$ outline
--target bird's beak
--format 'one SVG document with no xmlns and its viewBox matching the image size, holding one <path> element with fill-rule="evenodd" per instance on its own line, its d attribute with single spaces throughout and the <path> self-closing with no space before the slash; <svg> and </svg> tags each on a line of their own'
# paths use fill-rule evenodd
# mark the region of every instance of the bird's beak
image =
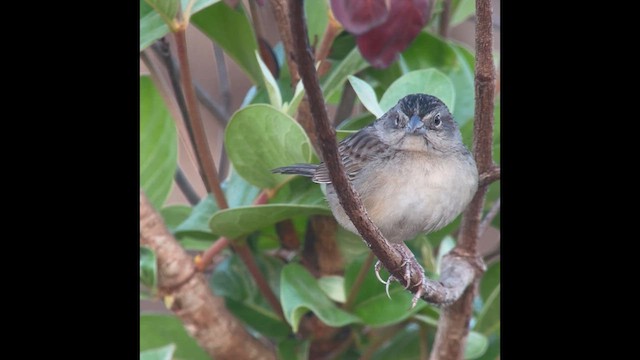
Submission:
<svg viewBox="0 0 640 360">
<path fill-rule="evenodd" d="M 407 124 L 406 129 L 405 129 L 407 133 L 411 133 L 418 132 L 423 135 L 426 131 L 425 127 L 424 129 L 424 124 L 420 117 L 416 116 L 418 115 L 413 115 Z"/>
</svg>

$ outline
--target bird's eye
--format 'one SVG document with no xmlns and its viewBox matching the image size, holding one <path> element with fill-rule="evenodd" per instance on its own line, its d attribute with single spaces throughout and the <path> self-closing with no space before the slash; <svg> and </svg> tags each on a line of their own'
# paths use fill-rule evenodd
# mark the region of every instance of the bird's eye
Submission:
<svg viewBox="0 0 640 360">
<path fill-rule="evenodd" d="M 394 122 L 395 126 L 397 127 L 399 124 L 400 120 L 399 116 L 396 116 Z"/>
<path fill-rule="evenodd" d="M 435 117 L 434 121 L 434 125 L 437 127 L 439 127 L 442 123 L 442 121 L 440 119 L 440 114 L 437 114 Z"/>
</svg>

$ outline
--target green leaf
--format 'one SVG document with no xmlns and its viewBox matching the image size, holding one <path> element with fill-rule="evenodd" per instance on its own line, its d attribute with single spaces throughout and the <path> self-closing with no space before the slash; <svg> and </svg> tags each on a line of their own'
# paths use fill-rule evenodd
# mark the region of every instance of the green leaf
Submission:
<svg viewBox="0 0 640 360">
<path fill-rule="evenodd" d="M 219 2 L 192 16 L 191 22 L 208 37 L 221 47 L 238 65 L 249 76 L 253 83 L 258 85 L 262 84 L 262 74 L 258 63 L 254 54 L 258 49 L 252 27 L 242 7 L 235 9 L 231 8 L 223 2 Z"/>
<path fill-rule="evenodd" d="M 187 334 L 182 323 L 177 317 L 170 315 L 157 315 L 145 314 L 140 316 L 140 351 L 157 348 L 165 345 L 169 343 L 175 344 L 176 349 L 173 355 L 175 359 L 204 360 L 209 360 L 210 358 L 199 346 L 194 339 Z"/>
<path fill-rule="evenodd" d="M 480 283 L 479 292 L 482 299 L 485 303 L 489 297 L 496 287 L 500 285 L 500 261 L 497 261 L 490 264 L 487 269 L 483 275 Z"/>
<path fill-rule="evenodd" d="M 199 203 L 193 207 L 191 214 L 180 224 L 175 229 L 175 234 L 178 236 L 182 236 L 187 234 L 191 235 L 200 236 L 200 237 L 212 234 L 208 224 L 211 217 L 218 209 L 217 205 L 211 194 L 209 194 L 201 199 Z"/>
<path fill-rule="evenodd" d="M 409 310 L 413 295 L 396 282 L 391 284 L 389 292 L 391 299 L 386 295 L 385 289 L 385 285 L 380 283 L 375 276 L 373 265 L 368 270 L 359 292 L 354 303 L 353 309 L 353 313 L 359 317 L 365 324 L 372 326 L 385 326 L 401 322 L 415 314 L 427 305 L 424 301 L 419 301 L 415 308 Z M 345 287 L 345 292 L 352 288 L 356 277 L 363 263 L 363 259 L 359 259 L 348 265 L 346 270 L 344 283 Z M 385 278 L 386 271 L 381 271 L 381 276 Z"/>
<path fill-rule="evenodd" d="M 290 102 L 285 102 L 282 107 L 283 112 L 292 117 L 294 116 L 302 99 L 303 99 L 305 93 L 303 84 L 301 79 L 296 86 L 295 91 L 292 98 Z"/>
<path fill-rule="evenodd" d="M 227 179 L 223 182 L 221 186 L 225 194 L 228 204 L 230 208 L 252 204 L 260 192 L 260 189 L 250 184 L 244 179 L 233 169 Z"/>
<path fill-rule="evenodd" d="M 144 246 L 140 246 L 140 281 L 146 286 L 152 289 L 155 289 L 157 285 L 157 263 L 155 253 L 150 249 Z"/>
<path fill-rule="evenodd" d="M 328 24 L 328 14 L 329 8 L 328 1 L 322 0 L 320 1 L 304 1 L 304 11 L 306 20 L 307 30 L 309 37 L 309 44 L 315 48 L 319 47 Z"/>
<path fill-rule="evenodd" d="M 399 360 L 416 360 L 420 359 L 420 340 L 418 326 L 415 324 L 410 324 L 398 332 L 386 345 L 376 352 L 372 358 L 374 360 L 384 360 L 388 359 Z"/>
<path fill-rule="evenodd" d="M 184 205 L 172 205 L 160 209 L 160 213 L 168 229 L 173 233 L 175 233 L 175 228 L 188 218 L 192 211 L 191 207 Z"/>
<path fill-rule="evenodd" d="M 277 83 L 271 72 L 261 58 L 257 50 L 256 49 L 255 55 L 260 68 L 265 85 L 270 101 L 271 105 L 278 109 L 282 109 L 282 97 Z"/>
<path fill-rule="evenodd" d="M 285 360 L 306 360 L 308 359 L 311 340 L 300 341 L 295 339 L 286 339 L 278 344 L 278 359 Z M 313 1 L 314 3 L 320 1 Z M 306 4 L 310 2 L 305 2 Z"/>
<path fill-rule="evenodd" d="M 438 274 L 441 269 L 442 258 L 448 253 L 455 247 L 455 241 L 452 236 L 448 235 L 441 241 L 438 250 L 437 261 L 436 259 L 437 265 L 436 270 Z"/>
<path fill-rule="evenodd" d="M 361 322 L 358 318 L 338 308 L 325 294 L 318 285 L 317 281 L 305 268 L 298 264 L 294 263 L 290 263 L 283 268 L 281 275 L 281 280 L 280 297 L 286 321 L 292 326 L 294 332 L 297 332 L 300 320 L 306 312 L 311 311 L 323 322 L 330 326 L 337 327 L 352 323 Z"/>
<path fill-rule="evenodd" d="M 180 0 L 145 0 L 163 19 L 166 23 L 172 22 L 175 18 L 180 5 Z"/>
<path fill-rule="evenodd" d="M 475 13 L 475 0 L 460 0 L 452 14 L 450 21 L 450 26 L 453 27 L 463 22 L 468 18 Z"/>
<path fill-rule="evenodd" d="M 495 334 L 488 337 L 489 341 L 488 349 L 486 351 L 478 360 L 497 360 L 500 356 L 500 338 L 499 334 Z"/>
<path fill-rule="evenodd" d="M 455 89 L 456 97 L 455 106 L 453 110 L 453 114 L 458 124 L 462 125 L 473 119 L 475 103 L 475 82 L 474 77 L 475 59 L 473 54 L 463 46 L 454 44 L 449 44 L 455 54 L 456 58 L 455 62 L 451 69 L 445 72 L 449 77 L 453 84 Z"/>
<path fill-rule="evenodd" d="M 299 176 L 293 179 L 282 187 L 280 189 L 277 193 L 269 202 L 271 204 L 298 205 L 312 205 L 324 207 L 328 211 L 330 211 L 324 194 L 321 189 L 321 186 L 313 182 L 308 178 Z"/>
<path fill-rule="evenodd" d="M 368 64 L 361 55 L 358 49 L 354 47 L 344 59 L 338 64 L 333 66 L 332 69 L 322 83 L 321 88 L 325 99 L 332 97 L 337 92 L 341 90 L 348 76 L 356 73 L 366 68 Z"/>
<path fill-rule="evenodd" d="M 311 158 L 311 147 L 310 142 L 303 128 L 292 118 L 269 105 L 263 104 L 257 104 L 248 106 L 236 112 L 232 117 L 225 132 L 225 146 L 227 153 L 237 172 L 251 184 L 261 188 L 272 188 L 285 181 L 288 177 L 278 174 L 273 174 L 271 170 L 278 167 L 298 163 L 308 163 Z"/>
<path fill-rule="evenodd" d="M 445 103 L 450 109 L 454 109 L 455 91 L 452 82 L 447 76 L 438 70 L 434 69 L 420 70 L 412 71 L 404 75 L 391 84 L 381 98 L 380 103 L 382 110 L 387 111 L 397 103 L 402 98 L 407 95 L 417 93 L 426 93 L 437 97 Z"/>
<path fill-rule="evenodd" d="M 140 360 L 171 360 L 176 349 L 176 345 L 172 343 L 164 347 L 152 349 L 140 352 Z"/>
<path fill-rule="evenodd" d="M 171 188 L 177 165 L 177 141 L 176 128 L 171 116 L 161 96 L 148 76 L 140 76 L 140 185 L 154 208 L 160 209 L 167 197 Z"/>
<path fill-rule="evenodd" d="M 372 113 L 376 118 L 380 118 L 384 113 L 379 104 L 374 90 L 369 84 L 362 80 L 356 77 L 350 75 L 348 78 L 350 83 L 357 95 L 359 99 L 368 111 Z"/>
<path fill-rule="evenodd" d="M 291 333 L 289 325 L 278 318 L 276 314 L 256 304 L 248 302 L 242 302 L 229 298 L 225 298 L 225 304 L 227 309 L 236 317 L 261 334 L 270 338 L 278 340 L 283 340 L 288 337 Z"/>
<path fill-rule="evenodd" d="M 491 264 L 483 276 L 480 285 L 480 295 L 483 301 L 483 306 L 477 317 L 477 321 L 473 329 L 485 335 L 490 335 L 495 332 L 499 331 L 500 327 L 500 262 L 496 262 Z"/>
<path fill-rule="evenodd" d="M 329 298 L 334 301 L 342 303 L 346 302 L 346 295 L 344 285 L 344 277 L 338 276 L 332 275 L 334 276 L 324 276 L 318 279 L 318 285 Z"/>
<path fill-rule="evenodd" d="M 157 40 L 169 33 L 169 28 L 158 12 L 157 12 L 144 0 L 140 0 L 140 51 L 142 51 Z M 218 2 L 219 0 L 196 0 L 191 12 L 194 14 L 208 6 Z M 182 8 L 185 8 L 190 0 L 181 0 Z"/>
<path fill-rule="evenodd" d="M 426 32 L 422 32 L 416 38 L 402 56 L 409 70 L 414 70 L 435 68 L 447 75 L 453 84 L 455 91 L 455 106 L 450 108 L 457 122 L 461 126 L 474 117 L 474 57 L 472 53 L 461 45 L 446 41 L 436 36 Z M 384 78 L 383 87 L 393 81 L 402 74 L 397 71 Z M 397 66 L 383 72 L 384 75 L 397 67 Z"/>
<path fill-rule="evenodd" d="M 268 204 L 270 205 L 246 206 L 222 210 L 215 213 L 210 220 L 209 225 L 214 234 L 225 236 L 231 239 L 246 235 L 275 223 L 295 216 L 324 215 L 331 215 L 330 210 L 325 206 L 311 205 Z"/>
<path fill-rule="evenodd" d="M 474 331 L 470 331 L 468 335 L 464 353 L 464 359 L 467 360 L 477 359 L 485 353 L 488 347 L 488 341 L 487 337 L 479 333 Z"/>
<path fill-rule="evenodd" d="M 215 269 L 210 279 L 210 286 L 212 290 L 216 295 L 235 300 L 239 302 L 250 301 L 258 295 L 258 290 L 254 282 L 243 263 L 239 260 L 237 256 L 231 256 L 222 261 Z"/>
</svg>

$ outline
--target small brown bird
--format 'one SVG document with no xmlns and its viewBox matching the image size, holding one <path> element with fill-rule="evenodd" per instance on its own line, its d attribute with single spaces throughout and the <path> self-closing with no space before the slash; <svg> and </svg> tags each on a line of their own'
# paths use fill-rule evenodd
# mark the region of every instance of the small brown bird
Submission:
<svg viewBox="0 0 640 360">
<path fill-rule="evenodd" d="M 380 118 L 340 142 L 339 151 L 347 173 L 356 191 L 359 195 L 371 219 L 379 228 L 384 236 L 403 256 L 405 265 L 413 255 L 403 242 L 413 238 L 421 232 L 432 232 L 449 224 L 463 211 L 477 190 L 478 180 L 477 167 L 472 155 L 463 143 L 459 128 L 445 104 L 436 97 L 425 94 L 413 94 L 404 97 L 392 108 Z M 325 163 L 317 164 L 299 164 L 273 169 L 274 173 L 293 174 L 311 177 L 314 182 L 327 185 L 326 196 L 332 212 L 339 224 L 354 233 L 359 234 L 341 206 L 329 177 Z M 405 278 L 410 279 L 410 268 L 406 265 Z M 376 276 L 380 268 L 379 261 L 376 266 Z"/>
</svg>

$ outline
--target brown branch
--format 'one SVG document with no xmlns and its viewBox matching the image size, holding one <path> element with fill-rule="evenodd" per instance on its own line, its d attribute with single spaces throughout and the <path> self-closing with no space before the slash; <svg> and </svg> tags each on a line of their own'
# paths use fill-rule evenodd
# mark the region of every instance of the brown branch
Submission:
<svg viewBox="0 0 640 360">
<path fill-rule="evenodd" d="M 492 166 L 486 171 L 480 175 L 479 180 L 479 187 L 489 185 L 494 182 L 498 180 L 500 180 L 501 170 L 500 172 L 500 167 L 498 167 L 494 165 L 495 166 Z"/>
<path fill-rule="evenodd" d="M 186 44 L 186 29 L 182 28 L 174 33 L 176 44 L 179 65 L 181 72 L 181 81 L 189 115 L 188 119 L 191 123 L 193 131 L 193 144 L 198 164 L 208 193 L 213 193 L 217 204 L 220 209 L 224 209 L 228 207 L 227 201 L 221 188 L 215 163 L 207 141 L 206 135 L 200 114 L 199 107 L 193 85 L 187 53 Z"/>
<path fill-rule="evenodd" d="M 443 7 L 442 12 L 440 16 L 439 30 L 439 34 L 441 37 L 446 39 L 448 37 L 448 33 L 451 13 L 450 15 L 451 1 L 452 0 L 443 0 Z"/>
<path fill-rule="evenodd" d="M 479 235 L 481 238 L 495 217 L 499 213 L 500 209 L 500 198 L 498 198 L 494 203 L 485 217 L 482 221 L 479 226 Z"/>
<path fill-rule="evenodd" d="M 298 65 L 298 69 L 304 85 L 322 153 L 322 157 L 329 171 L 330 179 L 335 189 L 341 205 L 363 239 L 381 262 L 400 283 L 406 286 L 407 282 L 404 276 L 402 256 L 389 244 L 375 224 L 370 219 L 359 197 L 353 188 L 345 173 L 338 151 L 334 129 L 330 125 L 314 64 L 313 56 L 308 44 L 308 38 L 303 15 L 302 0 L 291 0 L 289 9 L 291 28 L 294 44 L 294 51 L 293 55 Z M 444 277 L 438 282 L 424 278 L 423 271 L 419 264 L 414 259 L 411 263 L 411 277 L 410 281 L 413 286 L 408 289 L 415 294 L 421 287 L 424 291 L 421 298 L 435 304 L 446 304 L 454 302 L 474 277 L 474 268 L 466 259 L 451 253 L 443 262 L 447 266 L 453 266 L 457 268 L 443 271 Z M 453 276 L 448 280 L 446 276 Z"/>
<path fill-rule="evenodd" d="M 259 269 L 251 252 L 247 244 L 243 242 L 242 244 L 231 244 L 234 250 L 243 262 L 254 279 L 259 290 L 269 303 L 272 308 L 281 319 L 284 319 L 284 314 L 280 302 Z"/>
<path fill-rule="evenodd" d="M 186 176 L 182 170 L 180 166 L 178 166 L 175 173 L 174 180 L 178 187 L 191 205 L 194 206 L 200 201 L 200 197 L 191 184 Z"/>
<path fill-rule="evenodd" d="M 475 259 L 476 263 L 473 284 L 467 288 L 461 298 L 450 306 L 444 308 L 441 314 L 431 356 L 431 360 L 458 360 L 463 358 L 464 348 L 469 330 L 469 322 L 472 315 L 472 304 L 479 280 L 484 270 L 484 265 L 477 251 L 477 242 L 480 236 L 480 221 L 484 205 L 485 196 L 490 179 L 495 176 L 486 176 L 484 181 L 480 184 L 477 192 L 465 211 L 463 216 L 457 245 L 450 254 L 458 254 L 467 259 Z M 493 126 L 495 79 L 495 72 L 492 54 L 492 43 L 491 0 L 476 0 L 476 43 L 475 90 L 475 106 L 473 150 L 479 174 L 492 174 L 493 165 L 492 158 Z"/>
<path fill-rule="evenodd" d="M 180 318 L 188 332 L 211 357 L 217 359 L 276 359 L 274 350 L 267 347 L 249 334 L 242 325 L 226 308 L 223 299 L 212 294 L 203 275 L 196 272 L 193 261 L 167 229 L 157 211 L 150 204 L 144 193 L 140 189 L 140 244 L 151 248 L 157 257 L 158 269 L 158 285 L 159 293 L 166 297 L 171 297 L 173 301 L 170 309 Z"/>
<path fill-rule="evenodd" d="M 215 256 L 228 244 L 244 263 L 259 289 L 261 293 L 268 301 L 272 308 L 279 316 L 283 318 L 283 312 L 279 300 L 269 285 L 261 271 L 260 271 L 250 250 L 246 243 L 231 242 L 225 237 L 220 237 L 214 244 L 205 251 L 197 263 L 197 268 L 202 272 L 209 265 Z M 253 203 L 255 205 L 265 204 L 272 193 L 271 190 L 263 190 L 256 198 Z"/>
<path fill-rule="evenodd" d="M 270 2 L 278 28 L 280 36 L 282 40 L 285 52 L 285 56 L 291 77 L 291 85 L 293 89 L 299 81 L 298 66 L 290 55 L 293 54 L 293 42 L 290 30 L 289 18 L 288 13 L 287 0 L 270 0 Z"/>
</svg>

